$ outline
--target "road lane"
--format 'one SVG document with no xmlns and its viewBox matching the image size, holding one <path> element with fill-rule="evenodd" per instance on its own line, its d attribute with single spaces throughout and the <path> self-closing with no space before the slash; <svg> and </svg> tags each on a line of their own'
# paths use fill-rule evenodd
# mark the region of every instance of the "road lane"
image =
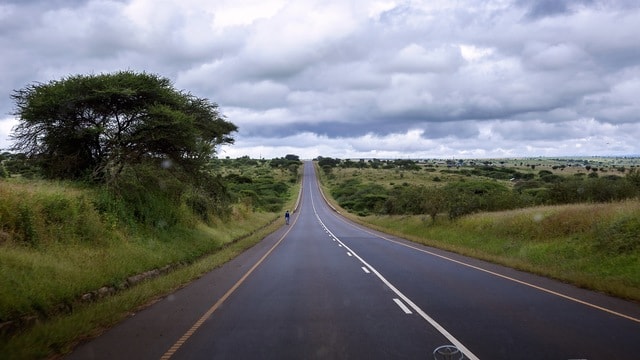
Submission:
<svg viewBox="0 0 640 360">
<path fill-rule="evenodd" d="M 302 205 L 293 222 L 291 231 L 254 273 L 227 300 L 196 333 L 192 335 L 174 355 L 174 359 L 191 358 L 294 358 L 426 358 L 435 347 L 449 343 L 439 332 L 426 324 L 413 312 L 406 313 L 398 302 L 407 307 L 388 286 L 375 278 L 369 269 L 363 271 L 359 260 L 331 236 L 315 215 L 314 205 L 318 199 L 312 200 L 311 187 L 315 183 L 312 178 L 305 178 Z M 312 175 L 312 171 L 307 168 L 307 174 Z"/>
<path fill-rule="evenodd" d="M 580 289 L 544 278 L 406 242 L 350 223 L 329 210 L 322 209 L 321 216 L 329 228 L 350 248 L 365 258 L 402 291 L 446 328 L 455 334 L 457 338 L 472 349 L 480 358 L 557 359 L 583 358 L 600 359 L 616 358 L 635 359 L 640 353 L 640 308 L 637 304 L 623 301 Z"/>
<path fill-rule="evenodd" d="M 161 357 L 176 359 L 232 358 L 237 359 L 363 358 L 380 359 L 431 359 L 433 349 L 440 345 L 454 343 L 465 350 L 467 358 L 498 359 L 635 359 L 640 352 L 640 309 L 637 304 L 616 299 L 522 272 L 412 243 L 373 231 L 351 223 L 338 215 L 323 202 L 311 163 L 306 163 L 301 204 L 291 223 L 236 259 L 124 322 L 97 339 L 78 348 L 69 359 L 157 359 Z"/>
</svg>

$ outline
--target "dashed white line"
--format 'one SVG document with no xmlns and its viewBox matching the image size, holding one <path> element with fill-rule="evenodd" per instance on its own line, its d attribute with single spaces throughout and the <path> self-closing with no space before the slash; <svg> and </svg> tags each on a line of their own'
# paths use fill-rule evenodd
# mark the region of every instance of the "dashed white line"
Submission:
<svg viewBox="0 0 640 360">
<path fill-rule="evenodd" d="M 371 272 L 375 274 L 386 286 L 407 304 L 412 309 L 452 343 L 455 346 L 470 360 L 476 360 L 480 359 L 443 327 L 420 308 L 394 286 L 381 274 L 345 244 L 330 231 L 320 218 L 316 210 L 312 196 L 311 200 L 314 213 L 324 229 L 336 239 L 340 247 L 344 247 L 348 250 L 352 252 L 354 257 L 358 259 L 364 265 L 369 268 Z"/>
<path fill-rule="evenodd" d="M 362 269 L 365 273 L 369 274 L 371 272 L 368 270 L 369 269 L 363 266 Z"/>
<path fill-rule="evenodd" d="M 350 258 L 351 257 L 353 256 L 351 252 L 347 252 L 347 254 Z"/>
<path fill-rule="evenodd" d="M 399 299 L 397 298 L 393 298 L 394 302 L 406 313 L 404 314 L 412 314 L 411 310 Z"/>
</svg>

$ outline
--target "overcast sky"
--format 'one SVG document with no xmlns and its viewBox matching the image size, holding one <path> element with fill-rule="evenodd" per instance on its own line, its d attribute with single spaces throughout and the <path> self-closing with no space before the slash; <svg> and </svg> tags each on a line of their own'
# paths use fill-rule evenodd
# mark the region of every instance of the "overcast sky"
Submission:
<svg viewBox="0 0 640 360">
<path fill-rule="evenodd" d="M 10 115 L 15 109 L 9 94 L 34 82 L 46 82 L 77 74 L 96 74 L 127 70 L 151 72 L 172 79 L 176 88 L 216 102 L 227 119 L 239 127 L 234 145 L 219 149 L 219 156 L 281 157 L 293 153 L 305 158 L 320 156 L 347 158 L 498 158 L 511 157 L 640 155 L 640 3 L 635 0 L 457 0 L 426 1 L 268 0 L 1 0 L 0 13 L 0 149 L 11 146 L 7 136 L 17 120 Z"/>
</svg>

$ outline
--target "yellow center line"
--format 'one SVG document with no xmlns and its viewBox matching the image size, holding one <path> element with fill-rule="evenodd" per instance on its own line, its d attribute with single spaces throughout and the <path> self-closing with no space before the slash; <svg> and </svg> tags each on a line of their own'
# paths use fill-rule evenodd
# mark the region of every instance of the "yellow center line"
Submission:
<svg viewBox="0 0 640 360">
<path fill-rule="evenodd" d="M 182 337 L 171 346 L 160 359 L 163 360 L 169 360 L 178 350 L 202 325 L 222 304 L 249 276 L 273 251 L 283 240 L 291 230 L 299 218 L 296 216 L 289 228 L 275 244 L 241 277 L 217 302 L 202 315 Z"/>
</svg>

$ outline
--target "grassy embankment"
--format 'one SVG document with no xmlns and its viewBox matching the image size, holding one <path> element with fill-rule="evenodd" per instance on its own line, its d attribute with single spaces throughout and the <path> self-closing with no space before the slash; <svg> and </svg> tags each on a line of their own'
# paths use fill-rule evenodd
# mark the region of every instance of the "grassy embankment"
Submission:
<svg viewBox="0 0 640 360">
<path fill-rule="evenodd" d="M 252 211 L 246 204 L 235 204 L 229 218 L 224 220 L 212 219 L 207 225 L 185 209 L 180 210 L 180 225 L 163 228 L 126 224 L 111 212 L 101 212 L 96 209 L 103 200 L 104 194 L 94 189 L 83 188 L 78 185 L 25 180 L 0 181 L 0 288 L 0 324 L 5 323 L 0 332 L 0 358 L 42 358 L 66 352 L 80 339 L 93 336 L 121 320 L 129 313 L 167 294 L 238 255 L 281 225 L 278 213 Z M 131 286 L 126 283 L 129 277 L 154 269 L 160 269 L 172 267 L 165 275 Z M 108 286 L 115 291 L 97 301 L 82 301 L 80 296 Z M 290 191 L 291 196 L 285 206 L 293 207 L 299 186 L 293 186 Z M 22 329 L 16 333 L 11 329 L 17 326 Z"/>
<path fill-rule="evenodd" d="M 436 218 L 435 222 L 425 215 L 387 216 L 378 215 L 358 216 L 341 211 L 354 220 L 382 231 L 420 243 L 487 260 L 572 283 L 579 286 L 608 293 L 619 297 L 640 301 L 640 198 L 621 202 L 542 206 L 516 210 L 468 215 L 456 220 L 450 220 L 444 214 Z M 428 183 L 434 175 L 446 180 L 451 175 L 435 173 L 420 176 L 418 172 L 400 174 L 391 170 L 357 170 L 343 169 L 336 180 L 330 181 L 323 177 L 325 195 L 330 196 L 329 187 L 345 178 L 360 176 L 384 185 L 396 181 L 406 181 L 442 187 L 442 183 Z"/>
</svg>

